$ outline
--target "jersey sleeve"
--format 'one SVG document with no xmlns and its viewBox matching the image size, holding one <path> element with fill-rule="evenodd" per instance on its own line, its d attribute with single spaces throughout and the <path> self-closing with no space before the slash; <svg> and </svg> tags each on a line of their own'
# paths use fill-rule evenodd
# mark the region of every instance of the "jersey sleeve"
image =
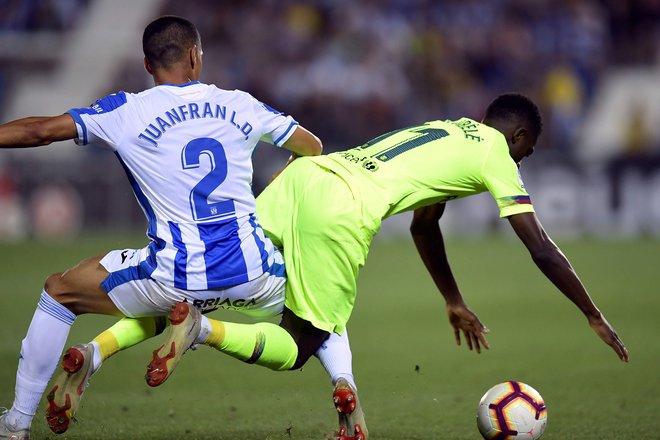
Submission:
<svg viewBox="0 0 660 440">
<path fill-rule="evenodd" d="M 263 127 L 263 134 L 261 140 L 280 147 L 285 143 L 294 132 L 298 123 L 294 118 L 279 111 L 253 98 L 255 102 L 254 109 L 256 115 Z"/>
<path fill-rule="evenodd" d="M 98 138 L 106 142 L 115 149 L 123 136 L 125 124 L 124 117 L 124 106 L 127 102 L 127 95 L 123 92 L 119 92 L 100 99 L 88 107 L 70 109 L 67 113 L 72 116 L 77 126 L 78 136 L 74 141 L 79 145 L 87 145 L 93 138 Z"/>
<path fill-rule="evenodd" d="M 488 190 L 494 198 L 500 211 L 500 217 L 504 218 L 516 214 L 531 212 L 535 212 L 530 197 L 524 189 L 524 186 L 516 165 L 509 155 L 508 151 L 508 147 L 494 144 L 489 152 L 483 165 L 482 172 L 484 182 Z"/>
</svg>

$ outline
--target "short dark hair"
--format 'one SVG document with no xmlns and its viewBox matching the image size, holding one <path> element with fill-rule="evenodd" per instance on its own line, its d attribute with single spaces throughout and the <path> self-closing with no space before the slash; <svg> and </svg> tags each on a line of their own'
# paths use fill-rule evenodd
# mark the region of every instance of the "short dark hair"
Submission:
<svg viewBox="0 0 660 440">
<path fill-rule="evenodd" d="M 529 129 L 534 139 L 538 139 L 542 131 L 543 123 L 538 107 L 532 100 L 522 94 L 514 93 L 507 93 L 499 96 L 490 103 L 485 113 L 484 120 L 501 120 L 521 123 Z"/>
<path fill-rule="evenodd" d="M 142 42 L 144 54 L 151 66 L 155 69 L 168 67 L 181 61 L 189 49 L 196 44 L 200 44 L 201 40 L 197 29 L 193 23 L 181 17 L 175 16 L 162 16 L 151 22 L 144 30 Z"/>
</svg>

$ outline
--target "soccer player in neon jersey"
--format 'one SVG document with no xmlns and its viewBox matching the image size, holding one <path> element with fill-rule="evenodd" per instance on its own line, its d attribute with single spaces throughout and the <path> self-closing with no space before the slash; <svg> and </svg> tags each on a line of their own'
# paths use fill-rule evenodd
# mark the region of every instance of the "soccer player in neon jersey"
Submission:
<svg viewBox="0 0 660 440">
<path fill-rule="evenodd" d="M 267 366 L 279 370 L 301 367 L 331 334 L 331 341 L 344 332 L 354 304 L 358 271 L 365 261 L 369 246 L 383 219 L 404 211 L 414 210 L 411 232 L 418 250 L 436 285 L 446 300 L 446 310 L 457 344 L 461 345 L 461 332 L 469 349 L 480 352 L 482 347 L 489 348 L 485 335 L 488 331 L 466 304 L 450 269 L 439 222 L 448 201 L 488 191 L 496 200 L 502 217 L 507 219 L 540 270 L 585 316 L 592 329 L 624 361 L 628 362 L 628 350 L 594 303 L 567 259 L 546 233 L 536 216 L 528 194 L 524 189 L 518 170 L 521 161 L 532 153 L 543 125 L 536 105 L 525 96 L 505 93 L 489 105 L 482 123 L 466 118 L 455 121 L 433 121 L 385 134 L 356 148 L 323 156 L 297 158 L 257 197 L 257 210 L 264 229 L 278 247 L 282 247 L 287 267 L 287 290 L 281 328 L 273 327 L 266 335 L 257 327 L 237 333 L 232 324 L 209 319 L 187 303 L 178 303 L 170 313 L 171 327 L 165 343 L 156 351 L 147 371 L 147 382 L 154 387 L 163 383 L 171 374 L 186 349 L 193 343 L 204 343 L 243 361 L 252 361 L 255 353 L 273 343 L 279 348 L 269 358 Z M 352 412 L 355 395 L 350 386 L 335 387 L 335 404 L 344 420 L 338 439 L 365 438 Z M 340 343 L 334 349 L 335 358 L 341 360 Z"/>
<path fill-rule="evenodd" d="M 542 122 L 537 106 L 527 97 L 517 94 L 506 94 L 498 97 L 489 105 L 481 123 L 465 118 L 454 121 L 433 121 L 387 133 L 351 150 L 295 160 L 257 198 L 257 209 L 266 233 L 283 252 L 288 269 L 287 288 L 283 321 L 293 336 L 282 333 L 282 339 L 311 344 L 299 352 L 294 368 L 303 365 L 307 359 L 304 353 L 313 353 L 327 335 L 344 331 L 354 305 L 358 270 L 364 264 L 371 241 L 385 218 L 404 211 L 415 211 L 410 229 L 417 248 L 436 285 L 446 300 L 446 309 L 458 344 L 461 331 L 469 348 L 478 351 L 488 345 L 484 335 L 487 331 L 478 318 L 466 305 L 449 266 L 439 222 L 448 201 L 488 191 L 496 201 L 502 218 L 507 219 L 540 270 L 584 314 L 593 330 L 624 361 L 628 360 L 628 351 L 615 331 L 595 305 L 567 259 L 547 234 L 536 216 L 529 196 L 524 189 L 518 169 L 522 160 L 532 154 L 542 128 Z"/>
<path fill-rule="evenodd" d="M 137 94 L 120 92 L 96 101 L 90 108 L 78 108 L 56 117 L 29 117 L 0 125 L 0 148 L 39 146 L 73 138 L 82 146 L 97 137 L 110 146 L 125 169 L 136 196 L 148 219 L 149 245 L 143 249 L 113 251 L 84 260 L 69 270 L 49 276 L 21 348 L 13 406 L 0 417 L 0 439 L 27 440 L 35 411 L 59 358 L 76 315 L 94 313 L 133 317 L 167 315 L 173 305 L 183 300 L 209 305 L 228 301 L 240 305 L 243 312 L 257 316 L 271 316 L 282 312 L 285 280 L 282 256 L 265 235 L 255 216 L 255 200 L 251 189 L 252 171 L 251 154 L 260 139 L 293 152 L 294 156 L 320 155 L 322 143 L 294 120 L 241 91 L 229 91 L 198 82 L 202 69 L 202 45 L 196 26 L 184 19 L 170 16 L 157 19 L 146 27 L 143 38 L 146 70 L 153 76 L 156 87 Z M 80 396 L 70 392 L 73 378 L 85 384 L 93 358 L 91 344 L 68 350 L 62 363 L 66 373 L 48 395 L 47 419 L 53 432 L 64 432 L 70 421 L 69 404 L 77 405 Z M 134 328 L 151 329 L 159 320 L 151 317 L 143 321 L 136 319 Z M 265 360 L 275 348 L 271 342 L 262 355 Z M 261 328 L 278 325 L 262 323 Z"/>
</svg>

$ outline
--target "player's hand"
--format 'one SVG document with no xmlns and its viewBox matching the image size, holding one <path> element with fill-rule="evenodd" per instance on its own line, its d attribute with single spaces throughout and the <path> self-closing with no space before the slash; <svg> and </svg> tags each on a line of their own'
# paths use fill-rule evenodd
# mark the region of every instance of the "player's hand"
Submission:
<svg viewBox="0 0 660 440">
<path fill-rule="evenodd" d="M 450 323 L 454 330 L 455 338 L 457 345 L 461 346 L 461 331 L 466 341 L 469 350 L 475 349 L 477 353 L 481 353 L 481 347 L 489 349 L 489 345 L 484 335 L 490 331 L 481 323 L 477 316 L 464 304 L 454 305 L 447 304 L 447 312 Z"/>
<path fill-rule="evenodd" d="M 629 361 L 628 351 L 616 332 L 602 314 L 597 317 L 593 317 L 589 318 L 589 324 L 601 339 L 613 349 L 622 361 L 627 362 Z"/>
</svg>

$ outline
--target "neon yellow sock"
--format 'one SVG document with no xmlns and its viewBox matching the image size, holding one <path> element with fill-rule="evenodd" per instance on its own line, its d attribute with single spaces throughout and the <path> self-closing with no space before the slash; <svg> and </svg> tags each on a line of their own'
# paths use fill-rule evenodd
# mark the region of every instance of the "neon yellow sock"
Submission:
<svg viewBox="0 0 660 440">
<path fill-rule="evenodd" d="M 247 363 L 254 363 L 278 371 L 289 370 L 296 361 L 298 350 L 296 343 L 287 331 L 276 324 L 263 322 L 254 324 L 240 324 L 209 319 L 212 327 L 212 331 L 204 343 L 217 349 L 222 352 Z"/>
<path fill-rule="evenodd" d="M 104 361 L 119 351 L 126 349 L 163 332 L 167 324 L 167 320 L 163 317 L 154 317 L 132 318 L 125 317 L 97 336 L 92 340 L 98 343 L 102 360 Z"/>
</svg>

